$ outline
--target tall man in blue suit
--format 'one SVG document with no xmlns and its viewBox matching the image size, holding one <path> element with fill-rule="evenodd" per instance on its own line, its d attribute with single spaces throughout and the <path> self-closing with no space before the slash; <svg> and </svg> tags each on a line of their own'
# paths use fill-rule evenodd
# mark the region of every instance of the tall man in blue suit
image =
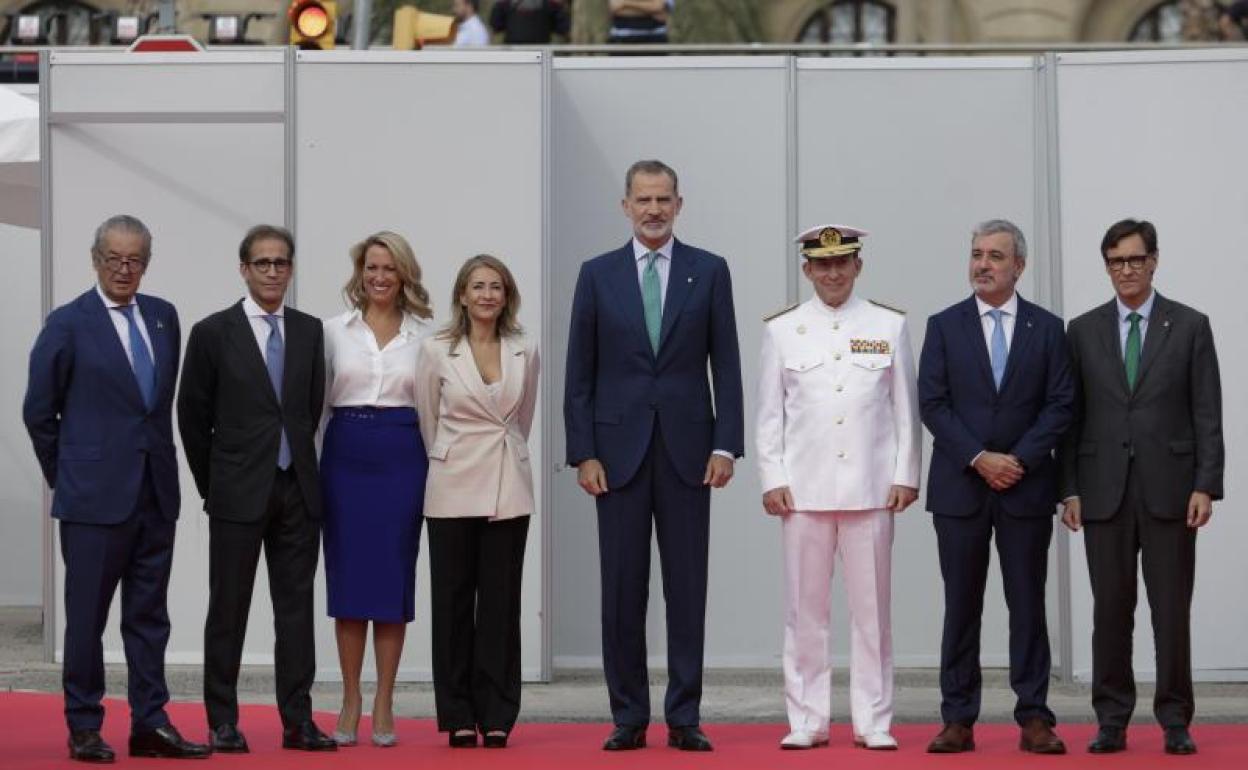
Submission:
<svg viewBox="0 0 1248 770">
<path fill-rule="evenodd" d="M 180 347 L 179 321 L 174 307 L 162 299 L 137 293 L 151 257 L 151 234 L 137 218 L 118 214 L 98 226 L 91 252 L 99 284 L 50 314 L 32 350 L 23 416 L 45 479 L 53 491 L 51 515 L 60 522 L 60 546 L 65 565 L 63 683 L 71 759 L 89 762 L 114 762 L 114 752 L 101 738 L 105 684 L 102 637 L 117 584 L 122 585 L 122 634 L 128 670 L 128 695 L 131 712 L 130 755 L 194 758 L 209 756 L 207 747 L 183 740 L 164 710 L 169 697 L 164 674 L 164 657 L 170 629 L 166 600 L 180 500 L 177 459 L 172 434 L 171 412 Z"/>
<path fill-rule="evenodd" d="M 708 751 L 713 747 L 699 727 L 709 538 L 710 489 L 724 487 L 732 477 L 734 459 L 744 454 L 742 388 L 730 273 L 725 259 L 675 240 L 672 229 L 682 206 L 675 170 L 654 160 L 634 163 L 627 173 L 622 209 L 633 225 L 634 236 L 626 245 L 583 263 L 576 285 L 569 336 L 564 407 L 568 464 L 578 466 L 578 484 L 596 498 L 601 571 L 603 660 L 615 728 L 602 748 L 616 750 L 643 748 L 650 712 L 645 634 L 652 520 L 657 535 L 666 605 L 669 682 L 665 702 L 669 745 L 683 750 Z"/>
<path fill-rule="evenodd" d="M 922 419 L 935 438 L 926 500 L 936 531 L 945 598 L 945 617 L 941 650 L 942 730 L 927 748 L 930 753 L 954 753 L 974 749 L 973 726 L 979 715 L 981 679 L 979 656 L 983 599 L 992 539 L 995 535 L 1009 617 L 1010 683 L 1017 696 L 1014 716 L 1021 729 L 1019 749 L 1042 754 L 1065 754 L 1065 746 L 1053 731 L 1056 719 L 1046 704 L 1051 661 L 1045 613 L 1047 562 L 1057 500 L 1056 466 L 1052 453 L 1071 420 L 1074 394 L 1062 321 L 1054 315 L 1020 297 L 1014 288 L 1025 267 L 1026 243 L 1021 230 L 1006 220 L 989 220 L 973 232 L 969 273 L 974 295 L 929 318 L 919 366 L 919 396 Z"/>
</svg>

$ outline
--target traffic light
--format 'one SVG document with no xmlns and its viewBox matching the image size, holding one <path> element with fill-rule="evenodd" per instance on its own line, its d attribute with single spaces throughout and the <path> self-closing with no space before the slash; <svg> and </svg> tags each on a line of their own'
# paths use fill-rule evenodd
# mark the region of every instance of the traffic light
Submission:
<svg viewBox="0 0 1248 770">
<path fill-rule="evenodd" d="M 332 0 L 293 0 L 288 10 L 289 30 L 290 43 L 306 50 L 325 50 L 334 48 L 337 19 L 337 3 Z"/>
<path fill-rule="evenodd" d="M 414 6 L 406 5 L 397 8 L 394 12 L 392 46 L 393 50 L 409 50 L 421 48 L 428 44 L 453 43 L 459 22 L 452 16 L 423 12 Z"/>
</svg>

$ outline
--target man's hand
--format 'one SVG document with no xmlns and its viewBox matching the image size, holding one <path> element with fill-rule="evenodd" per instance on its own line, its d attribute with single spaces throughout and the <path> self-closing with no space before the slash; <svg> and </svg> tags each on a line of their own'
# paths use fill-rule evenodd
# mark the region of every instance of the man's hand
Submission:
<svg viewBox="0 0 1248 770">
<path fill-rule="evenodd" d="M 709 485 L 714 488 L 721 488 L 727 485 L 733 475 L 734 469 L 734 461 L 719 454 L 712 454 L 708 462 L 703 481 L 703 485 Z"/>
<path fill-rule="evenodd" d="M 769 515 L 777 516 L 786 515 L 794 511 L 794 503 L 789 486 L 781 486 L 765 492 L 763 496 L 763 507 Z"/>
<path fill-rule="evenodd" d="M 608 492 L 605 469 L 598 459 L 588 459 L 583 461 L 577 466 L 578 472 L 578 484 L 590 495 L 597 496 Z"/>
<path fill-rule="evenodd" d="M 1187 511 L 1187 525 L 1194 529 L 1202 527 L 1209 521 L 1212 513 L 1212 500 L 1209 494 L 1199 491 L 1193 491 L 1189 499 Z"/>
<path fill-rule="evenodd" d="M 1002 491 L 1011 487 L 1023 478 L 1024 472 L 1022 464 L 1012 455 L 1001 453 L 984 451 L 973 461 L 973 467 L 989 485 L 993 490 Z"/>
<path fill-rule="evenodd" d="M 1070 531 L 1075 532 L 1080 531 L 1082 523 L 1080 498 L 1073 497 L 1063 502 L 1063 509 L 1061 515 L 1061 519 L 1063 523 Z"/>
<path fill-rule="evenodd" d="M 917 499 L 918 494 L 918 490 L 912 487 L 897 485 L 892 485 L 890 487 L 885 507 L 894 514 L 902 512 Z"/>
</svg>

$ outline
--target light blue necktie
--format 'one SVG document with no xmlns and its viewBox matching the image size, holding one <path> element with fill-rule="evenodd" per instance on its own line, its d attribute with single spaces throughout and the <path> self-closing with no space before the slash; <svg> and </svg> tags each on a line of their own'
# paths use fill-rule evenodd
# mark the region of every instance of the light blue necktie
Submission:
<svg viewBox="0 0 1248 770">
<path fill-rule="evenodd" d="M 999 390 L 1002 382 L 1008 356 L 1008 350 L 1004 331 L 1003 318 L 1004 312 L 1000 309 L 993 309 L 987 312 L 994 322 L 994 327 L 991 340 L 990 359 L 995 386 Z"/>
<path fill-rule="evenodd" d="M 268 314 L 262 317 L 269 324 L 271 332 L 266 345 L 265 359 L 271 382 L 280 405 L 281 400 L 284 364 L 284 344 L 279 323 L 279 316 Z M 279 452 L 277 463 L 279 468 L 283 470 L 287 469 L 291 463 L 291 452 L 286 432 L 283 426 L 281 433 Z"/>
<path fill-rule="evenodd" d="M 128 331 L 132 360 L 132 367 L 145 407 L 150 411 L 154 405 L 155 391 L 155 369 L 151 354 L 140 332 L 134 315 L 135 305 L 131 304 L 115 308 L 124 315 L 128 323 Z"/>
<path fill-rule="evenodd" d="M 659 256 L 658 252 L 650 251 L 646 257 L 647 261 L 643 271 L 642 284 L 643 307 L 645 324 L 653 352 L 657 355 L 659 347 L 660 338 L 662 306 L 660 278 L 655 263 Z"/>
</svg>

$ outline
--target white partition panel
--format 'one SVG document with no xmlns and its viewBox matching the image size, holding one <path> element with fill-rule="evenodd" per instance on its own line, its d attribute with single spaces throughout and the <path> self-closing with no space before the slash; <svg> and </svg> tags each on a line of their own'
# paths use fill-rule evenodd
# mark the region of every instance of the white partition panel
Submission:
<svg viewBox="0 0 1248 770">
<path fill-rule="evenodd" d="M 64 304 L 95 284 L 89 253 L 95 228 L 112 214 L 129 213 L 142 219 L 153 232 L 153 257 L 141 291 L 168 299 L 178 307 L 184 341 L 193 322 L 240 299 L 244 291 L 237 267 L 237 244 L 247 227 L 260 221 L 283 223 L 285 158 L 283 52 L 268 52 L 144 55 L 56 52 L 50 54 L 49 78 L 44 84 L 50 98 L 50 146 L 43 163 L 50 164 L 50 219 L 45 219 L 45 279 L 50 281 L 52 306 Z M 200 662 L 206 602 L 208 526 L 189 471 L 181 462 L 182 505 L 169 590 L 172 630 L 167 659 L 171 663 Z M 264 569 L 259 570 L 245 656 L 247 663 L 272 660 L 272 621 Z M 59 660 L 64 620 L 60 595 L 63 570 L 58 550 L 54 548 L 56 585 L 50 597 L 57 606 L 54 642 Z M 120 611 L 116 601 L 105 638 L 106 660 L 124 661 L 118 626 Z"/>
<path fill-rule="evenodd" d="M 297 151 L 296 233 L 300 250 L 298 295 L 302 309 L 327 318 L 345 310 L 341 290 L 351 272 L 347 249 L 374 231 L 394 230 L 411 241 L 432 298 L 436 325 L 448 321 L 453 280 L 464 259 L 485 252 L 502 258 L 514 272 L 523 301 L 519 320 L 540 340 L 544 330 L 544 67 L 540 53 L 468 53 L 302 52 L 298 57 L 296 81 Z M 530 524 L 522 590 L 522 664 L 525 680 L 547 677 L 543 627 L 544 463 L 533 462 L 539 513 Z M 410 627 L 400 675 L 404 680 L 431 678 L 427 541 L 423 535 L 417 574 L 417 619 Z M 326 618 L 317 625 L 320 676 L 338 677 L 331 622 Z M 535 458 L 543 457 L 547 411 L 541 399 L 529 445 Z M 560 375 L 562 359 L 543 349 L 543 384 Z M 318 593 L 318 615 L 324 619 L 324 592 Z"/>
<path fill-rule="evenodd" d="M 1225 49 L 1210 51 L 1058 55 L 1063 304 L 1067 316 L 1071 318 L 1111 299 L 1114 293 L 1098 252 L 1101 239 L 1110 224 L 1125 217 L 1149 219 L 1158 229 L 1160 259 L 1154 285 L 1161 294 L 1201 310 L 1210 317 L 1220 358 L 1226 450 L 1225 502 L 1215 503 L 1213 520 L 1199 535 L 1192 632 L 1192 659 L 1199 679 L 1243 679 L 1248 668 L 1248 615 L 1244 611 L 1243 587 L 1248 584 L 1248 561 L 1243 558 L 1243 543 L 1248 540 L 1248 522 L 1242 514 L 1237 474 L 1248 471 L 1248 461 L 1238 450 L 1248 445 L 1248 408 L 1242 396 L 1248 377 L 1238 333 L 1248 325 L 1248 307 L 1240 293 L 1248 279 L 1248 258 L 1240 232 L 1248 207 L 1248 154 L 1242 152 L 1248 117 L 1248 51 Z M 1090 674 L 1091 599 L 1081 534 L 1073 538 L 1072 561 L 1075 672 L 1084 679 Z M 1142 678 L 1152 678 L 1155 669 L 1150 617 L 1141 582 L 1134 648 L 1134 668 Z"/>
<path fill-rule="evenodd" d="M 624 244 L 631 236 L 631 225 L 621 210 L 625 171 L 635 159 L 660 158 L 678 171 L 684 206 L 675 230 L 681 239 L 724 256 L 731 267 L 744 378 L 747 458 L 738 462 L 731 485 L 713 493 L 706 645 L 707 666 L 777 666 L 783 620 L 779 524 L 762 513 L 753 447 L 755 375 L 763 315 L 784 305 L 787 285 L 788 60 L 781 58 L 666 58 L 560 59 L 554 62 L 552 93 L 552 255 L 550 272 L 552 332 L 551 358 L 560 375 L 551 379 L 551 408 L 562 409 L 564 360 L 573 289 L 581 261 Z M 600 666 L 600 585 L 595 505 L 577 486 L 574 469 L 565 469 L 554 476 L 550 507 L 555 528 L 552 551 L 554 662 L 566 666 Z M 648 646 L 652 667 L 665 669 L 665 632 L 657 553 L 652 560 Z M 558 433 L 549 440 L 554 458 L 565 459 L 561 420 Z"/>
<path fill-rule="evenodd" d="M 968 272 L 971 232 L 976 223 L 991 218 L 1008 218 L 1022 228 L 1033 250 L 1018 289 L 1023 296 L 1037 301 L 1037 263 L 1048 255 L 1035 253 L 1038 232 L 1035 169 L 1038 138 L 1034 58 L 797 59 L 797 215 L 802 228 L 832 221 L 868 229 L 857 293 L 905 310 L 917 361 L 929 316 L 970 295 Z M 938 666 L 944 599 L 934 531 L 922 492 L 918 501 L 898 519 L 893 554 L 893 631 L 896 662 L 903 666 Z M 982 659 L 987 666 L 1008 664 L 1008 619 L 994 550 L 983 616 Z M 839 659 L 848 660 L 848 634 L 843 582 L 837 577 L 833 648 Z M 1055 666 L 1058 655 L 1056 540 L 1051 550 L 1048 615 Z M 931 455 L 931 436 L 924 431 L 923 485 Z M 812 295 L 808 280 L 800 279 L 801 297 Z"/>
</svg>

